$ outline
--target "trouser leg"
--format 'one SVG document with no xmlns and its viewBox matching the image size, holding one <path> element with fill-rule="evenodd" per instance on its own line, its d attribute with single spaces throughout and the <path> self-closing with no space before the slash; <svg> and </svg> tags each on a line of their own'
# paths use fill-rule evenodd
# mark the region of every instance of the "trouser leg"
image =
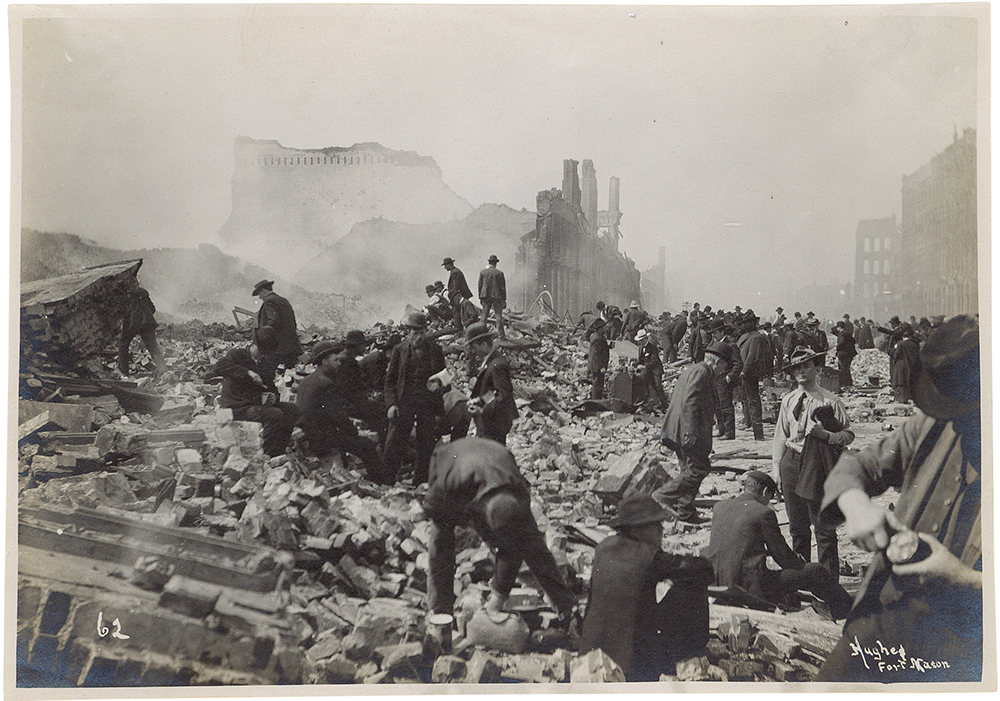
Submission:
<svg viewBox="0 0 1000 701">
<path fill-rule="evenodd" d="M 592 385 L 591 392 L 591 399 L 600 400 L 604 398 L 605 373 L 601 371 L 591 373 L 591 381 Z"/>
<path fill-rule="evenodd" d="M 786 512 L 789 520 L 789 530 L 792 542 L 792 550 L 798 554 L 808 563 L 811 559 L 811 522 L 808 503 L 801 497 L 795 494 L 799 474 L 801 467 L 801 454 L 787 448 L 781 460 L 779 469 Z"/>
<path fill-rule="evenodd" d="M 130 345 L 132 340 L 138 331 L 138 329 L 124 330 L 119 340 L 118 365 L 119 371 L 123 374 L 128 374 L 131 360 Z"/>
<path fill-rule="evenodd" d="M 395 418 L 389 420 L 384 451 L 384 470 L 382 483 L 391 484 L 396 481 L 401 463 L 408 444 L 409 437 L 415 421 L 415 413 L 412 408 L 397 405 L 397 414 Z"/>
<path fill-rule="evenodd" d="M 234 419 L 242 421 L 252 421 L 262 424 L 262 447 L 265 454 L 272 457 L 283 454 L 287 449 L 289 440 L 299 415 L 299 408 L 294 404 L 283 402 L 279 402 L 273 405 L 242 407 L 233 410 Z"/>
<path fill-rule="evenodd" d="M 839 581 L 839 555 L 836 524 L 820 515 L 820 502 L 808 501 L 807 506 L 810 521 L 814 529 L 817 548 L 817 562 L 822 565 Z"/>
<path fill-rule="evenodd" d="M 340 449 L 356 456 L 361 460 L 369 478 L 376 482 L 376 477 L 380 477 L 384 475 L 382 467 L 375 444 L 370 440 L 361 436 L 355 436 L 345 435 L 340 441 Z"/>
<path fill-rule="evenodd" d="M 456 568 L 455 553 L 455 525 L 431 520 L 430 537 L 428 550 L 429 570 L 427 581 L 428 610 L 433 613 L 441 613 L 452 614 L 455 600 L 454 585 Z"/>
<path fill-rule="evenodd" d="M 156 339 L 156 326 L 142 328 L 139 333 L 155 367 L 158 372 L 162 372 L 165 368 L 165 364 L 163 356 Z"/>
<path fill-rule="evenodd" d="M 680 469 L 679 474 L 664 485 L 651 493 L 654 499 L 673 508 L 682 517 L 688 517 L 696 514 L 694 503 L 699 491 L 701 483 L 710 471 L 710 462 L 708 456 L 694 453 L 682 449 L 676 451 Z"/>
<path fill-rule="evenodd" d="M 759 384 L 759 378 L 744 378 L 743 382 L 744 400 L 744 416 L 748 423 L 747 424 L 753 431 L 755 440 L 764 440 L 762 416 L 762 405 Z"/>
<path fill-rule="evenodd" d="M 427 408 L 419 408 L 416 413 L 416 458 L 414 466 L 414 485 L 428 481 L 430 460 L 437 442 L 438 437 L 436 421 L 437 417 L 433 409 Z"/>
<path fill-rule="evenodd" d="M 799 569 L 782 569 L 777 576 L 778 581 L 783 588 L 788 591 L 802 590 L 810 592 L 829 606 L 832 617 L 837 620 L 845 619 L 850 610 L 854 599 L 839 584 L 826 568 L 815 562 L 809 562 Z"/>
</svg>

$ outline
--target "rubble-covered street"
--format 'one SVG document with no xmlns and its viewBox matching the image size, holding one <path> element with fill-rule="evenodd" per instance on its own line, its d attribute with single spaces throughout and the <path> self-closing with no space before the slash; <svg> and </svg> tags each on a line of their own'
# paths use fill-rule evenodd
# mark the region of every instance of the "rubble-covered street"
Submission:
<svg viewBox="0 0 1000 701">
<path fill-rule="evenodd" d="M 478 639 L 474 621 L 493 571 L 491 553 L 471 528 L 459 535 L 455 645 L 447 655 L 424 640 L 429 529 L 419 501 L 427 485 L 371 483 L 352 455 L 346 462 L 303 458 L 295 450 L 271 459 L 262 454 L 260 424 L 233 420 L 232 411 L 215 406 L 219 387 L 200 378 L 227 350 L 247 343 L 247 333 L 236 326 L 192 323 L 160 329 L 167 370 L 124 379 L 116 374 L 112 333 L 87 316 L 95 301 L 113 299 L 114 271 L 59 294 L 50 289 L 22 306 L 18 457 L 18 661 L 20 678 L 43 685 L 93 686 L 251 684 L 538 683 L 619 681 L 614 663 L 598 650 L 582 656 L 552 624 L 554 614 L 525 568 L 509 602 L 532 633 L 505 651 Z M 580 334 L 548 320 L 515 319 L 508 348 L 520 414 L 507 442 L 532 490 L 532 510 L 562 573 L 584 607 L 595 545 L 613 530 L 606 524 L 626 490 L 651 491 L 677 472 L 677 457 L 658 443 L 662 416 L 614 399 L 602 407 L 587 401 L 586 344 Z M 671 681 L 809 681 L 840 635 L 840 626 L 807 594 L 797 608 L 763 610 L 739 591 L 714 588 L 711 601 L 712 637 L 703 656 L 684 661 Z M 712 474 L 704 481 L 698 506 L 706 516 L 715 502 L 739 494 L 742 472 L 768 468 L 777 402 L 792 384 L 777 376 L 762 388 L 768 441 L 755 441 L 750 430 L 738 424 L 736 440 L 715 443 Z M 865 349 L 852 364 L 855 386 L 842 393 L 861 449 L 899 425 L 913 408 L 892 402 L 886 354 Z M 710 526 L 667 522 L 662 547 L 670 553 L 697 554 L 708 544 Z M 842 583 L 853 594 L 870 557 L 841 537 Z M 457 388 L 468 390 L 462 346 L 454 334 L 439 335 Z M 635 346 L 620 341 L 612 350 L 612 386 L 617 363 L 625 375 Z"/>
</svg>

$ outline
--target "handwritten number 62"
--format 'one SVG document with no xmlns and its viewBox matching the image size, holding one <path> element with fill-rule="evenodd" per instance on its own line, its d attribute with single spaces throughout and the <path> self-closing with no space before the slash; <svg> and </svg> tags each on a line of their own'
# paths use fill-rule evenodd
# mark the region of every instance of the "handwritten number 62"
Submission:
<svg viewBox="0 0 1000 701">
<path fill-rule="evenodd" d="M 115 631 L 111 632 L 112 637 L 119 639 L 129 639 L 131 636 L 121 633 L 121 626 L 119 618 L 115 618 L 112 623 Z M 100 637 L 108 636 L 109 628 L 103 624 L 103 612 L 99 612 L 98 623 L 98 633 Z"/>
</svg>

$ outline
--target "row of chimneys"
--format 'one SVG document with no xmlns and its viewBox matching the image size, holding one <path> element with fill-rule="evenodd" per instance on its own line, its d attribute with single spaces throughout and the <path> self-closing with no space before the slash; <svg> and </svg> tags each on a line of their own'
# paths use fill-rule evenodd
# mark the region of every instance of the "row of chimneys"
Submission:
<svg viewBox="0 0 1000 701">
<path fill-rule="evenodd" d="M 578 162 L 571 159 L 565 159 L 562 190 L 564 197 L 572 204 L 580 206 L 589 223 L 596 227 L 598 219 L 598 196 L 596 172 L 592 160 L 588 159 L 583 161 L 583 178 L 582 189 L 577 170 Z M 614 176 L 610 178 L 609 191 L 609 212 L 613 215 L 619 213 L 620 179 Z"/>
</svg>

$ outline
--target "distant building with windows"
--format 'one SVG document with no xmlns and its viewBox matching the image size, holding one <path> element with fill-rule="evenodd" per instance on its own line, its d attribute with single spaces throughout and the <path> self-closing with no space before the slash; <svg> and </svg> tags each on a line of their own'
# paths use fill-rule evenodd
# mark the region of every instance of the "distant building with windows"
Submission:
<svg viewBox="0 0 1000 701">
<path fill-rule="evenodd" d="M 857 308 L 862 316 L 883 320 L 884 316 L 893 314 L 899 289 L 898 284 L 900 268 L 900 227 L 894 214 L 885 218 L 860 220 L 856 234 L 856 264 L 853 289 Z"/>
</svg>

